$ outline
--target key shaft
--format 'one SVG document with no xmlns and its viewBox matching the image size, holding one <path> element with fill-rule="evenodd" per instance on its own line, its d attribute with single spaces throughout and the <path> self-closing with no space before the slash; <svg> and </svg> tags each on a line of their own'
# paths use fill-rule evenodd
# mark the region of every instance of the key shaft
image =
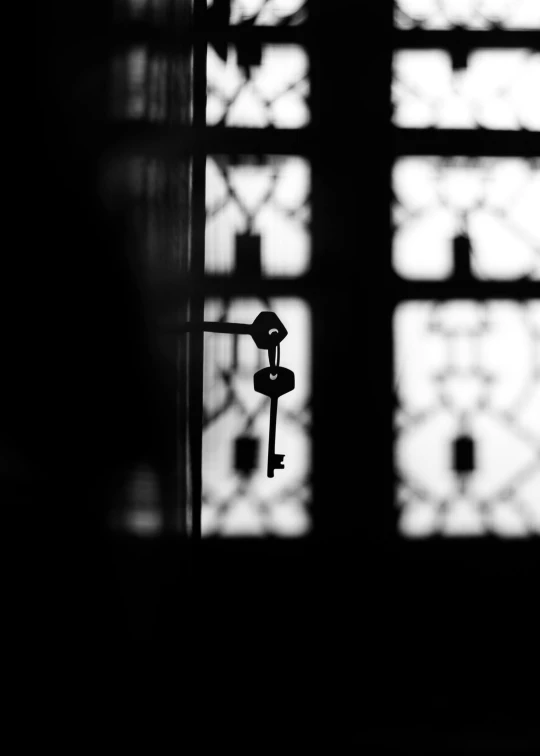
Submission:
<svg viewBox="0 0 540 756">
<path fill-rule="evenodd" d="M 268 477 L 274 477 L 275 449 L 276 428 L 277 422 L 277 413 L 278 397 L 272 397 L 270 403 L 270 419 L 269 440 L 268 451 L 267 474 Z"/>
<path fill-rule="evenodd" d="M 222 321 L 199 321 L 163 324 L 164 329 L 170 333 L 198 333 L 203 332 L 236 335 L 250 335 L 259 349 L 275 349 L 287 335 L 287 331 L 275 313 L 269 311 L 265 311 L 260 313 L 251 324 L 243 323 L 234 323 Z"/>
</svg>

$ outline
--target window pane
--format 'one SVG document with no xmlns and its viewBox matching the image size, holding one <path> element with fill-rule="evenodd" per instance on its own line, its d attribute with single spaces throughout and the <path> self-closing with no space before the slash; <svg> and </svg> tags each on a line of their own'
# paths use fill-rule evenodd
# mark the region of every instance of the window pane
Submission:
<svg viewBox="0 0 540 756">
<path fill-rule="evenodd" d="M 521 304 L 516 302 L 412 302 L 402 305 L 394 315 L 397 395 L 395 463 L 399 482 L 397 496 L 400 513 L 399 530 L 406 537 L 445 535 L 520 537 L 540 532 L 540 299 Z"/>
<path fill-rule="evenodd" d="M 278 276 L 297 276 L 306 272 L 310 264 L 310 169 L 307 161 L 299 157 L 283 157 L 269 156 L 251 160 L 247 156 L 234 161 L 226 157 L 214 156 L 207 159 L 206 194 L 206 272 L 213 274 L 222 274 Z"/>
<path fill-rule="evenodd" d="M 393 171 L 394 204 L 393 209 L 393 260 L 395 269 L 402 277 L 416 279 L 441 279 L 453 276 L 472 276 L 479 279 L 514 279 L 526 276 L 536 280 L 540 279 L 540 159 L 405 157 L 395 163 Z"/>
<path fill-rule="evenodd" d="M 533 29 L 540 28 L 540 3 L 536 0 L 395 0 L 395 26 L 401 29 L 421 28 L 426 29 L 449 29 L 460 26 L 470 29 L 491 29 L 501 27 L 505 29 Z"/>
<path fill-rule="evenodd" d="M 230 5 L 230 12 L 229 23 L 234 25 L 248 22 L 258 25 L 275 26 L 280 25 L 297 25 L 303 23 L 308 17 L 307 2 L 303 0 L 231 0 Z M 218 8 L 225 4 L 220 0 L 207 0 L 208 7 Z"/>
<path fill-rule="evenodd" d="M 399 51 L 394 54 L 392 95 L 394 108 L 393 121 L 396 126 L 408 128 L 425 128 L 429 127 L 470 129 L 481 127 L 489 129 L 509 130 L 526 129 L 533 131 L 540 131 L 540 100 L 537 95 L 540 90 L 540 54 L 524 49 L 511 50 L 479 50 L 471 52 L 468 61 L 452 60 L 450 53 L 441 50 Z"/>
<path fill-rule="evenodd" d="M 211 300 L 206 303 L 204 319 L 251 323 L 261 311 L 274 310 L 289 332 L 281 345 L 281 365 L 295 371 L 295 390 L 279 398 L 275 453 L 285 454 L 285 469 L 275 471 L 275 478 L 268 478 L 266 467 L 269 426 L 269 399 L 254 391 L 253 378 L 255 372 L 269 365 L 267 352 L 257 348 L 251 337 L 209 333 L 205 335 L 204 374 L 203 487 L 202 530 L 204 536 L 303 536 L 311 529 L 309 505 L 311 494 L 310 475 L 311 315 L 304 302 L 297 299 L 281 298 L 267 301 L 253 299 L 225 301 Z"/>
<path fill-rule="evenodd" d="M 308 70 L 308 57 L 303 48 L 295 45 L 253 45 L 230 47 L 218 53 L 212 46 L 208 46 L 207 65 L 207 124 L 243 127 L 261 127 L 298 128 L 306 126 L 310 119 L 307 98 L 309 93 Z"/>
</svg>

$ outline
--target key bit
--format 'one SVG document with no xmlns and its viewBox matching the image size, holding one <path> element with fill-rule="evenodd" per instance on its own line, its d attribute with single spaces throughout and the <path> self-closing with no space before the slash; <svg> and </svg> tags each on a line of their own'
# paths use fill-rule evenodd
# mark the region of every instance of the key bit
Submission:
<svg viewBox="0 0 540 756">
<path fill-rule="evenodd" d="M 275 453 L 272 455 L 272 459 L 269 466 L 272 468 L 272 475 L 268 476 L 273 478 L 273 470 L 278 469 L 285 469 L 284 460 L 285 454 L 279 454 Z"/>
</svg>

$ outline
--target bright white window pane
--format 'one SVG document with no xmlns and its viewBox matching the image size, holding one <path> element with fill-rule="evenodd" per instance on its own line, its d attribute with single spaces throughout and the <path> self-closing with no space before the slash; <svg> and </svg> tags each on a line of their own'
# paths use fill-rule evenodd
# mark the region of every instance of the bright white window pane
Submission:
<svg viewBox="0 0 540 756">
<path fill-rule="evenodd" d="M 445 303 L 412 302 L 402 305 L 395 314 L 394 326 L 397 397 L 395 463 L 399 481 L 397 500 L 400 512 L 399 531 L 406 537 L 426 537 L 434 535 L 522 537 L 540 532 L 540 300 L 525 303 L 454 301 Z M 467 470 L 456 468 L 453 459 L 456 442 L 473 450 L 473 461 Z"/>
<path fill-rule="evenodd" d="M 207 159 L 206 186 L 206 272 L 212 274 L 241 274 L 247 265 L 251 271 L 258 266 L 257 260 L 243 258 L 237 237 L 248 234 L 260 237 L 260 248 L 249 253 L 252 258 L 260 255 L 260 265 L 262 276 L 300 276 L 310 268 L 311 240 L 309 231 L 311 178 L 309 163 L 301 157 L 266 157 L 261 161 L 250 161 L 247 157 L 233 163 L 225 157 L 214 156 Z"/>
<path fill-rule="evenodd" d="M 395 24 L 397 28 L 404 29 L 420 28 L 429 29 L 450 29 L 459 25 L 469 29 L 488 30 L 497 26 L 506 29 L 540 29 L 540 3 L 536 0 L 395 0 Z"/>
<path fill-rule="evenodd" d="M 207 102 L 206 119 L 208 125 L 222 125 L 236 127 L 257 127 L 297 128 L 306 126 L 310 120 L 307 98 L 309 92 L 308 69 L 308 56 L 302 47 L 294 45 L 263 45 L 261 64 L 246 69 L 239 66 L 237 49 L 230 45 L 225 62 L 212 47 L 208 46 L 207 63 Z"/>
<path fill-rule="evenodd" d="M 540 280 L 540 161 L 517 158 L 479 158 L 405 157 L 396 161 L 393 170 L 393 189 L 395 201 L 393 208 L 393 262 L 396 272 L 405 278 L 420 279 L 444 279 L 455 273 L 453 239 L 466 235 L 470 244 L 470 272 L 475 278 L 501 280 L 529 277 L 534 280 Z"/>
<path fill-rule="evenodd" d="M 307 19 L 308 12 L 306 0 L 232 0 L 229 23 L 234 25 L 248 21 L 257 25 L 273 26 L 278 25 L 298 25 Z M 214 6 L 214 0 L 207 0 L 207 7 Z"/>
<path fill-rule="evenodd" d="M 295 389 L 279 399 L 275 451 L 285 455 L 283 470 L 276 470 L 274 478 L 267 478 L 267 452 L 269 425 L 269 399 L 253 391 L 253 377 L 255 372 L 269 365 L 267 352 L 257 348 L 251 337 L 209 333 L 205 335 L 204 372 L 203 479 L 202 536 L 266 536 L 296 537 L 306 535 L 311 529 L 310 501 L 311 497 L 310 473 L 311 469 L 310 408 L 311 386 L 311 316 L 309 308 L 301 299 L 277 298 L 266 302 L 255 299 L 235 300 L 227 304 L 220 300 L 208 300 L 205 307 L 205 319 L 215 321 L 225 316 L 226 321 L 251 323 L 260 312 L 269 310 L 275 312 L 288 330 L 288 334 L 281 344 L 280 364 L 295 372 Z M 242 471 L 236 468 L 239 439 L 253 455 L 252 464 Z"/>
<path fill-rule="evenodd" d="M 441 50 L 402 50 L 394 53 L 392 94 L 394 110 L 393 123 L 402 128 L 425 128 L 429 127 L 470 129 L 480 127 L 497 130 L 540 130 L 540 54 L 525 50 L 513 50 L 478 50 L 471 53 L 467 67 L 463 70 L 453 71 L 449 53 Z"/>
</svg>

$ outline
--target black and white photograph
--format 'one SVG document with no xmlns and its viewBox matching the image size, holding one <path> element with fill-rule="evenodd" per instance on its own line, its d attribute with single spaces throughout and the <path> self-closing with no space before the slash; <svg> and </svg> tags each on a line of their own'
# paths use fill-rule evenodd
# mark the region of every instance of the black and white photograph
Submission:
<svg viewBox="0 0 540 756">
<path fill-rule="evenodd" d="M 31 631 L 20 711 L 39 748 L 59 754 L 285 754 L 339 756 L 517 756 L 540 753 L 540 569 L 540 0 L 64 0 L 8 1 L 4 28 L 5 82 L 15 81 L 15 99 L 5 94 L 5 117 L 16 136 L 5 139 L 5 231 L 4 300 L 6 307 L 0 441 L 5 510 L 23 518 L 20 558 L 28 585 L 22 593 Z"/>
</svg>

